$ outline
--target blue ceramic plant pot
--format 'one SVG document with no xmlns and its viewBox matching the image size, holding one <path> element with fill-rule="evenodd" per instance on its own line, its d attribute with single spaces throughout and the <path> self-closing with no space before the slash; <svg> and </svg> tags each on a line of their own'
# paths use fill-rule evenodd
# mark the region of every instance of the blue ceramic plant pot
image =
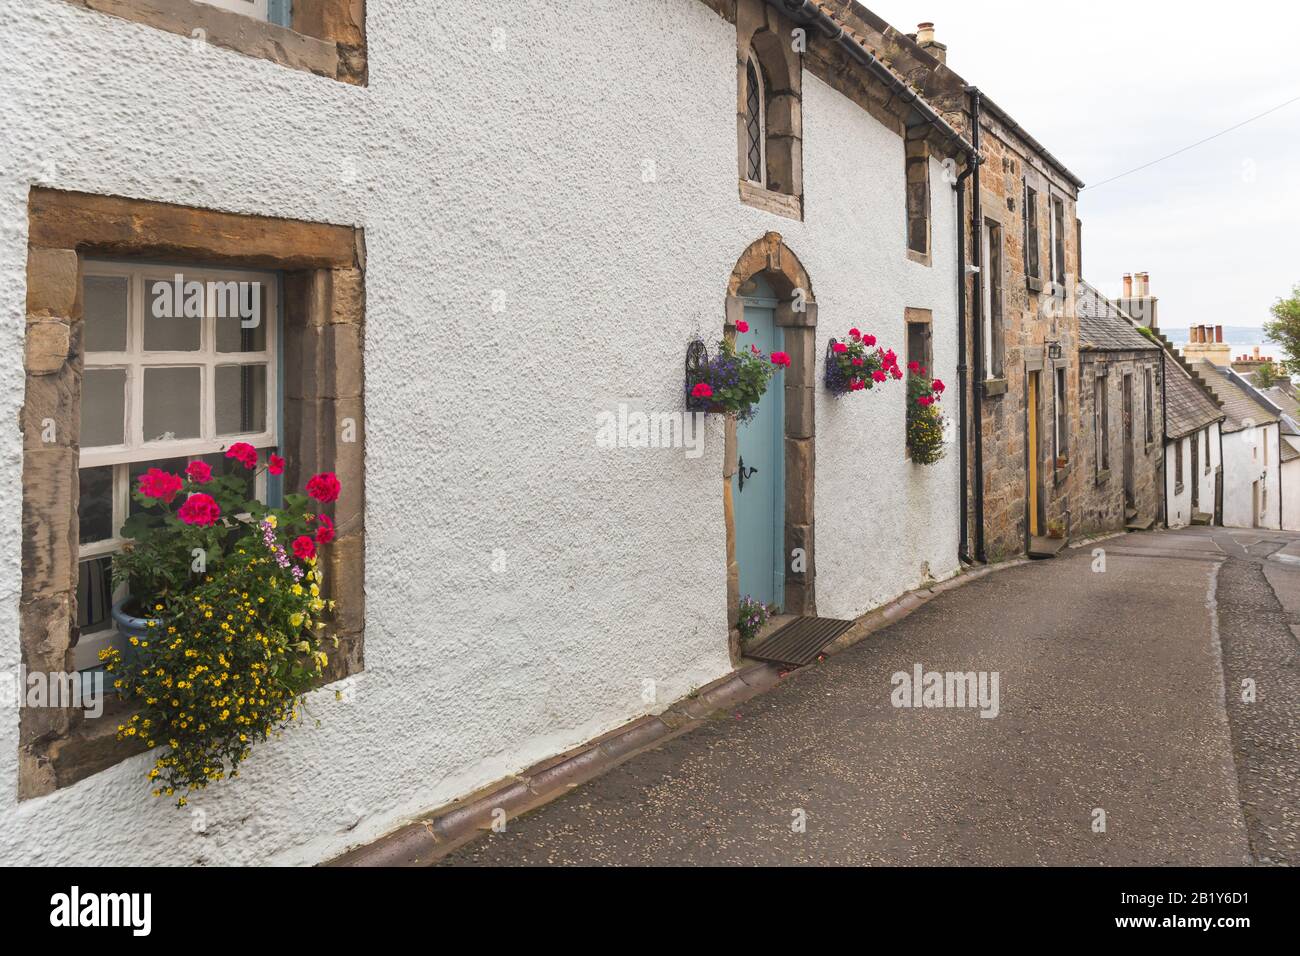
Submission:
<svg viewBox="0 0 1300 956">
<path fill-rule="evenodd" d="M 157 624 L 157 619 L 138 617 L 125 613 L 124 606 L 130 598 L 125 598 L 115 603 L 112 608 L 112 616 L 119 632 L 125 636 L 146 639 L 154 629 L 149 626 L 151 620 Z"/>
</svg>

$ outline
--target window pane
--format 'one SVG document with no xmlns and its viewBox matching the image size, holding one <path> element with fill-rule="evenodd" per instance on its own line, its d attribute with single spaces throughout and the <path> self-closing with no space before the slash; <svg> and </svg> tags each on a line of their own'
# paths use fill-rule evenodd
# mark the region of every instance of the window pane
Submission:
<svg viewBox="0 0 1300 956">
<path fill-rule="evenodd" d="M 125 351 L 127 347 L 127 328 L 129 280 L 124 277 L 96 276 L 86 276 L 83 283 L 85 348 L 87 352 Z"/>
<path fill-rule="evenodd" d="M 79 470 L 79 510 L 80 542 L 85 544 L 113 538 L 112 514 L 113 466 L 92 467 Z"/>
<path fill-rule="evenodd" d="M 216 332 L 216 349 L 220 352 L 260 352 L 266 350 L 266 331 L 269 322 L 274 321 L 275 317 L 269 314 L 269 296 L 266 282 L 249 282 L 223 286 L 213 291 Z M 244 327 L 245 321 L 251 322 L 255 320 L 257 324 L 251 327 Z"/>
<path fill-rule="evenodd" d="M 201 371 L 198 367 L 159 368 L 148 367 L 143 370 L 144 378 L 143 420 L 145 441 L 182 439 L 200 437 Z"/>
<path fill-rule="evenodd" d="M 217 367 L 215 381 L 216 429 L 218 435 L 230 435 L 263 432 L 266 428 L 267 367 L 263 365 L 229 365 Z"/>
<path fill-rule="evenodd" d="M 95 632 L 106 630 L 112 626 L 111 611 L 113 589 L 111 569 L 111 556 L 102 556 L 79 562 L 79 576 L 77 601 L 78 625 L 83 636 Z"/>
<path fill-rule="evenodd" d="M 147 277 L 144 282 L 145 294 L 144 323 L 144 350 L 149 351 L 191 351 L 201 348 L 202 313 L 206 311 L 203 298 L 207 284 L 201 283 L 199 293 L 192 299 L 184 290 L 190 280 L 184 281 L 179 302 L 175 293 L 175 277 Z M 192 315 L 197 310 L 199 317 Z M 187 316 L 187 305 L 191 314 Z"/>
<path fill-rule="evenodd" d="M 81 447 L 85 448 L 123 444 L 124 439 L 126 398 L 126 369 L 86 369 L 83 375 L 81 437 Z"/>
</svg>

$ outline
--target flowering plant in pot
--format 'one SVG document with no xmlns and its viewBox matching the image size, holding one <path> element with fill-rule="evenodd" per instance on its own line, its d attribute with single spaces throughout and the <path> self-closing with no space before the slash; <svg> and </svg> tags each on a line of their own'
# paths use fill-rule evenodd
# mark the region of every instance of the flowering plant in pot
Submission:
<svg viewBox="0 0 1300 956">
<path fill-rule="evenodd" d="M 740 421 L 749 420 L 775 373 L 791 364 L 788 353 L 774 350 L 769 356 L 752 344 L 745 346 L 724 338 L 719 341 L 716 352 L 710 357 L 699 339 L 693 341 L 688 352 L 687 389 L 687 408 L 692 411 L 735 414 Z M 741 320 L 736 326 L 738 334 L 748 333 L 748 324 Z"/>
<path fill-rule="evenodd" d="M 903 378 L 894 350 L 877 347 L 875 335 L 862 333 L 857 327 L 849 330 L 847 341 L 830 340 L 825 366 L 825 383 L 829 391 L 838 396 L 872 388 L 889 380 Z"/>
<path fill-rule="evenodd" d="M 912 460 L 919 464 L 927 465 L 936 463 L 943 458 L 944 420 L 938 405 L 945 387 L 941 380 L 929 378 L 925 369 L 914 362 L 909 364 L 907 408 L 906 413 L 906 441 Z"/>
<path fill-rule="evenodd" d="M 737 625 L 742 643 L 746 644 L 752 641 L 767 623 L 776 609 L 757 600 L 746 594 L 740 599 L 737 620 Z"/>
<path fill-rule="evenodd" d="M 132 494 L 142 509 L 125 523 L 122 536 L 134 539 L 114 561 L 115 580 L 129 584 L 134 598 L 114 610 L 121 630 L 128 635 L 128 653 L 113 647 L 100 652 L 117 690 L 139 709 L 117 729 L 119 739 L 133 739 L 161 752 L 149 773 L 155 796 L 177 797 L 177 806 L 184 806 L 188 794 L 226 776 L 235 776 L 254 745 L 297 717 L 302 695 L 316 683 L 328 662 L 321 633 L 333 602 L 322 599 L 318 552 L 335 538 L 334 522 L 319 506 L 337 500 L 341 488 L 334 473 L 317 474 L 307 484 L 307 494 L 286 494 L 282 508 L 270 508 L 247 496 L 247 474 L 258 469 L 257 451 L 243 442 L 226 451 L 235 471 L 218 477 L 204 461 L 190 462 L 183 476 L 150 468 Z M 271 474 L 282 474 L 285 461 L 272 453 L 265 466 Z"/>
</svg>

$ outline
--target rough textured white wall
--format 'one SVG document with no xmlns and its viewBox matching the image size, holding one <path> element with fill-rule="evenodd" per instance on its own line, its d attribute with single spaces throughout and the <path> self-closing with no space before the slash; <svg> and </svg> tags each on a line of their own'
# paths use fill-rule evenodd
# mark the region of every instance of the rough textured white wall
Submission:
<svg viewBox="0 0 1300 956">
<path fill-rule="evenodd" d="M 1282 498 L 1281 505 L 1281 518 L 1283 530 L 1300 531 L 1300 458 L 1282 464 L 1280 477 Z"/>
<path fill-rule="evenodd" d="M 1215 469 L 1220 465 L 1219 425 L 1214 423 L 1179 442 L 1167 442 L 1164 449 L 1167 461 L 1166 482 L 1168 524 L 1172 529 L 1190 525 L 1192 518 L 1192 497 L 1194 481 L 1198 497 L 1196 510 L 1213 515 L 1215 508 Z M 1175 457 L 1182 450 L 1184 482 L 1182 493 L 1178 492 L 1176 482 Z M 1193 441 L 1200 442 L 1196 474 L 1192 472 L 1192 445 Z"/>
<path fill-rule="evenodd" d="M 1277 444 L 1278 427 L 1276 423 L 1240 431 L 1223 433 L 1223 450 L 1225 481 L 1223 525 L 1234 527 L 1254 527 L 1254 482 L 1262 479 L 1265 484 L 1266 496 L 1264 512 L 1261 516 L 1260 527 L 1280 529 L 1280 510 L 1279 493 L 1280 475 Z"/>
<path fill-rule="evenodd" d="M 734 28 L 695 0 L 515 4 L 500 15 L 468 0 L 427 4 L 368 2 L 370 88 L 355 88 L 50 0 L 0 7 L 0 27 L 14 55 L 0 82 L 0 117 L 8 147 L 0 158 L 0 355 L 0 420 L 14 421 L 22 398 L 26 201 L 31 184 L 365 227 L 367 242 L 367 662 L 348 704 L 323 691 L 310 704 L 321 726 L 305 724 L 257 751 L 238 780 L 200 795 L 207 831 L 193 833 L 190 814 L 149 798 L 139 757 L 43 798 L 16 803 L 17 711 L 0 713 L 0 861 L 56 864 L 313 862 L 384 833 L 409 817 L 658 707 L 727 671 L 721 428 L 712 423 L 701 458 L 670 450 L 598 450 L 595 413 L 629 399 L 658 410 L 680 409 L 683 348 L 692 333 L 720 334 L 727 277 L 744 247 L 770 229 L 780 231 L 808 268 L 820 306 L 819 341 L 860 324 L 901 351 L 904 306 L 934 308 L 938 372 L 953 379 L 952 196 L 935 171 L 935 264 L 931 270 L 904 261 L 902 142 L 816 80 L 804 78 L 806 223 L 795 223 L 739 205 L 736 186 Z M 902 462 L 901 387 L 818 408 L 818 596 L 823 613 L 855 614 L 918 582 L 923 561 L 940 577 L 955 570 L 955 457 L 927 471 Z M 21 446 L 12 428 L 0 436 L 0 672 L 17 669 Z M 644 702 L 645 679 L 657 681 L 657 704 Z"/>
</svg>

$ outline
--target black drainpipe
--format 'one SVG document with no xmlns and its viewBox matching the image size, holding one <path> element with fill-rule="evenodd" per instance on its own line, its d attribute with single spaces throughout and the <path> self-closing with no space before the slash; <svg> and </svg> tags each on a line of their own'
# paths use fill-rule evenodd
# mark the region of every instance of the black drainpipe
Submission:
<svg viewBox="0 0 1300 956">
<path fill-rule="evenodd" d="M 961 480 L 960 511 L 960 534 L 959 557 L 962 562 L 972 563 L 969 544 L 969 506 L 968 499 L 970 483 L 968 469 L 968 396 L 969 370 L 967 354 L 965 219 L 965 181 L 975 170 L 978 162 L 968 162 L 956 180 L 957 236 L 958 342 L 959 426 L 959 456 Z"/>
<path fill-rule="evenodd" d="M 972 144 L 975 155 L 972 184 L 972 257 L 975 270 L 973 288 L 972 349 L 977 374 L 972 388 L 974 437 L 974 496 L 976 547 L 976 558 L 983 563 L 987 563 L 984 520 L 983 457 L 982 440 L 982 378 L 988 373 L 984 366 L 982 332 L 983 286 L 984 282 L 982 252 L 983 231 L 979 157 L 981 137 L 980 126 L 980 91 L 975 87 L 968 87 L 971 99 Z"/>
<path fill-rule="evenodd" d="M 1162 497 L 1164 513 L 1164 524 L 1166 529 L 1170 528 L 1168 502 L 1168 470 L 1167 451 L 1168 439 L 1167 422 L 1166 355 L 1163 346 L 1160 351 L 1160 368 L 1161 376 L 1160 381 L 1162 409 L 1161 449 L 1162 463 Z M 1207 437 L 1206 450 L 1207 457 L 1210 451 Z M 1195 475 L 1192 480 L 1197 480 Z"/>
</svg>

